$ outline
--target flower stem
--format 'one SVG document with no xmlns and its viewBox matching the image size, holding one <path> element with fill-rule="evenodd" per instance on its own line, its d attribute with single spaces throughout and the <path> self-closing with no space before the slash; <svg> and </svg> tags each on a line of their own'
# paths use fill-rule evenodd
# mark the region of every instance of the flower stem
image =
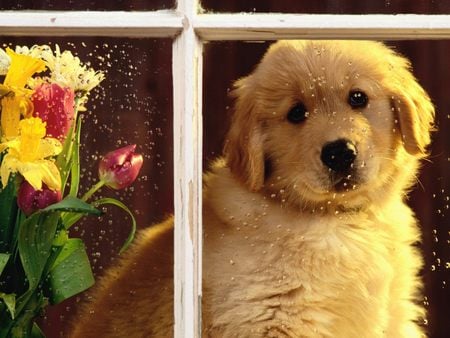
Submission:
<svg viewBox="0 0 450 338">
<path fill-rule="evenodd" d="M 90 190 L 86 192 L 81 199 L 81 200 L 85 202 L 98 190 L 105 185 L 105 181 L 101 180 L 99 181 L 89 189 Z"/>
</svg>

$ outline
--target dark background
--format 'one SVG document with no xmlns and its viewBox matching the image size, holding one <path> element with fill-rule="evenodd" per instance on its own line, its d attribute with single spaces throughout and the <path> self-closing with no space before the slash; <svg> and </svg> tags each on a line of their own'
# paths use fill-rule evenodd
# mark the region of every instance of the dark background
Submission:
<svg viewBox="0 0 450 338">
<path fill-rule="evenodd" d="M 316 1 L 300 0 L 227 0 L 202 0 L 202 6 L 206 11 L 225 12 L 269 12 L 292 13 L 325 14 L 391 14 L 406 13 L 429 14 L 445 14 L 450 13 L 450 0 L 444 0 L 361 0 L 320 0 Z"/>
<path fill-rule="evenodd" d="M 72 50 L 95 68 L 108 71 L 100 89 L 93 92 L 83 129 L 83 189 L 87 189 L 96 179 L 96 168 L 99 155 L 124 144 L 138 143 L 138 151 L 144 153 L 145 161 L 141 176 L 133 187 L 121 192 L 115 192 L 104 189 L 101 194 L 121 199 L 135 211 L 140 227 L 147 226 L 162 219 L 173 211 L 172 109 L 171 40 L 94 38 L 67 38 L 2 38 L 3 43 L 31 45 L 35 43 L 59 43 L 62 49 Z M 438 131 L 434 135 L 430 161 L 425 162 L 420 177 L 420 182 L 411 194 L 409 202 L 419 218 L 423 232 L 422 250 L 427 261 L 423 273 L 425 281 L 425 304 L 428 310 L 427 327 L 431 338 L 450 337 L 449 307 L 450 229 L 449 195 L 450 149 L 450 41 L 405 41 L 387 42 L 412 60 L 415 75 L 431 96 L 436 106 Z M 216 42 L 206 44 L 204 66 L 204 165 L 220 154 L 223 137 L 230 114 L 232 102 L 227 95 L 233 81 L 251 71 L 270 43 Z M 450 13 L 450 1 L 417 0 L 366 1 L 346 0 L 305 1 L 293 0 L 203 0 L 203 7 L 208 11 L 253 12 L 332 13 L 336 14 L 405 13 L 439 14 Z M 85 240 L 94 270 L 97 276 L 116 261 L 118 250 L 129 229 L 129 220 L 120 212 L 109 207 L 103 219 L 86 219 L 73 229 L 72 236 L 80 236 Z M 108 1 L 71 0 L 21 1 L 0 1 L 0 9 L 91 10 L 143 10 L 166 9 L 174 6 L 174 2 L 162 0 Z M 63 337 L 78 303 L 88 297 L 88 293 L 82 296 L 76 297 L 48 310 L 42 322 L 48 337 Z"/>
</svg>

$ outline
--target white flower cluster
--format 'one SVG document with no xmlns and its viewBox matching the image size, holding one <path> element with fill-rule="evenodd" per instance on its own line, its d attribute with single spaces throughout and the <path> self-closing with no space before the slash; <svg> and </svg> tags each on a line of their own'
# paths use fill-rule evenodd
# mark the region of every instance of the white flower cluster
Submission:
<svg viewBox="0 0 450 338">
<path fill-rule="evenodd" d="M 7 72 L 9 68 L 11 60 L 10 59 L 10 58 L 4 50 L 0 48 L 0 75 L 6 75 Z"/>
<path fill-rule="evenodd" d="M 32 78 L 28 84 L 32 88 L 38 85 L 42 79 L 46 80 L 52 83 L 56 83 L 62 87 L 68 87 L 73 89 L 77 97 L 77 110 L 84 110 L 84 105 L 87 100 L 87 96 L 90 90 L 97 86 L 104 78 L 104 74 L 100 71 L 96 71 L 82 64 L 79 58 L 75 56 L 69 51 L 63 51 L 62 54 L 59 47 L 56 43 L 54 52 L 49 45 L 35 45 L 30 48 L 23 46 L 17 46 L 15 52 L 19 54 L 23 54 L 42 59 L 50 72 L 49 78 L 41 78 L 38 80 Z M 0 48 L 0 75 L 6 74 L 10 64 L 10 58 L 3 49 Z"/>
</svg>

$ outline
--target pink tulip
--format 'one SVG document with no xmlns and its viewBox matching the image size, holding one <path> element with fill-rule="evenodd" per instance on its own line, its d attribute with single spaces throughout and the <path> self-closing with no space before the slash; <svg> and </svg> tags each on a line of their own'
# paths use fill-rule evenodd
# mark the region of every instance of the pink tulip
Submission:
<svg viewBox="0 0 450 338">
<path fill-rule="evenodd" d="M 21 184 L 18 193 L 17 202 L 19 207 L 27 216 L 37 211 L 38 210 L 43 209 L 50 205 L 54 204 L 58 202 L 62 199 L 61 191 L 50 190 L 44 183 L 41 190 L 35 190 L 28 182 L 24 180 Z"/>
<path fill-rule="evenodd" d="M 47 123 L 47 135 L 58 139 L 63 142 L 70 129 L 74 119 L 75 112 L 74 108 L 75 104 L 74 99 L 74 91 L 69 88 L 63 88 L 56 84 L 43 83 L 36 88 L 32 96 L 32 100 L 34 107 L 33 117 L 40 117 L 43 121 Z"/>
<path fill-rule="evenodd" d="M 134 153 L 136 145 L 130 145 L 115 150 L 106 154 L 100 162 L 99 167 L 99 178 L 108 186 L 117 190 L 125 188 L 134 182 L 138 175 L 143 163 L 143 159 L 142 155 Z"/>
</svg>

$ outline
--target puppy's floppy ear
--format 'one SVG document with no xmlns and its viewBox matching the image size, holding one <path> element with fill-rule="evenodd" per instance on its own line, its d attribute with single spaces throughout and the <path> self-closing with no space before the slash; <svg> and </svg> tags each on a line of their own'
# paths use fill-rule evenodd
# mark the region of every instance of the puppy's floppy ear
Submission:
<svg viewBox="0 0 450 338">
<path fill-rule="evenodd" d="M 396 56 L 392 65 L 392 71 L 396 73 L 396 79 L 391 84 L 393 89 L 391 98 L 393 107 L 399 121 L 402 140 L 404 146 L 407 152 L 413 155 L 423 156 L 427 153 L 426 148 L 431 141 L 430 134 L 433 129 L 434 115 L 434 107 L 428 95 L 425 91 L 418 83 L 410 71 L 410 64 L 406 59 Z"/>
<path fill-rule="evenodd" d="M 260 122 L 257 120 L 257 116 L 254 87 L 252 84 L 252 78 L 249 76 L 239 80 L 234 85 L 234 89 L 232 93 L 236 100 L 234 110 L 234 114 L 232 118 L 224 149 L 225 158 L 232 173 L 252 191 L 257 191 L 263 186 L 264 180 L 264 162 L 263 139 Z"/>
</svg>

